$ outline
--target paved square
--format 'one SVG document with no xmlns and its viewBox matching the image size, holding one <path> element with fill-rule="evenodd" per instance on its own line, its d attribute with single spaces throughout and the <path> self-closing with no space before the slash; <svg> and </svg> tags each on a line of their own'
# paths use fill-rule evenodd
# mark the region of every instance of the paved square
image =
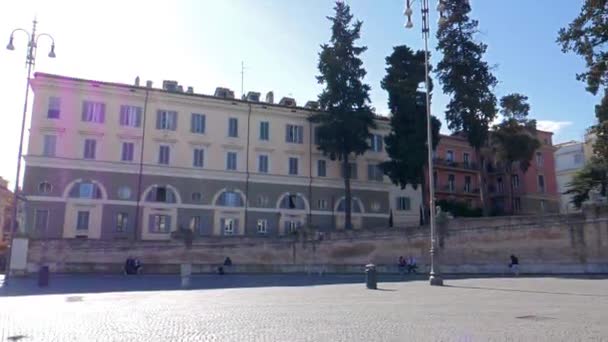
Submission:
<svg viewBox="0 0 608 342">
<path fill-rule="evenodd" d="M 366 290 L 361 276 L 260 276 L 228 275 L 223 277 L 209 275 L 194 277 L 192 285 L 199 289 L 179 290 L 176 276 L 148 276 L 137 278 L 110 276 L 55 276 L 45 294 L 39 294 L 33 279 L 18 279 L 6 288 L 0 288 L 0 341 L 300 341 L 608 341 L 608 279 L 536 278 L 496 278 L 448 280 L 446 288 L 431 287 L 421 280 L 400 282 L 386 281 L 379 284 L 379 290 Z"/>
</svg>

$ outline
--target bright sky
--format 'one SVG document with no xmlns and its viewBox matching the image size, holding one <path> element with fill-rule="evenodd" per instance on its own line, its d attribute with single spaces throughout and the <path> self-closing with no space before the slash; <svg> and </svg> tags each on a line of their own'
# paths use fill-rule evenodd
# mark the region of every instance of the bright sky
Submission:
<svg viewBox="0 0 608 342">
<path fill-rule="evenodd" d="M 241 94 L 241 61 L 245 62 L 245 91 L 275 92 L 275 98 L 292 95 L 300 105 L 316 98 L 321 88 L 316 82 L 319 45 L 330 38 L 330 24 L 324 17 L 332 14 L 333 0 L 249 0 L 115 1 L 21 0 L 0 1 L 0 90 L 5 120 L 0 127 L 0 176 L 14 182 L 26 72 L 25 63 L 26 36 L 18 32 L 15 37 L 15 52 L 3 49 L 13 28 L 19 27 L 30 30 L 34 15 L 39 19 L 39 32 L 51 33 L 56 41 L 56 60 L 46 57 L 51 41 L 40 39 L 36 70 L 76 77 L 131 83 L 137 75 L 159 87 L 164 79 L 176 80 L 185 86 L 194 86 L 194 92 L 211 94 L 216 86 L 226 86 Z M 571 21 L 579 11 L 583 0 L 472 0 L 473 18 L 480 20 L 480 38 L 489 45 L 486 57 L 500 82 L 496 92 L 498 97 L 511 92 L 522 92 L 530 97 L 532 116 L 538 120 L 540 128 L 556 132 L 555 142 L 582 138 L 585 129 L 594 122 L 594 105 L 600 100 L 585 92 L 584 85 L 574 78 L 585 66 L 578 56 L 562 54 L 555 41 L 558 29 Z M 361 43 L 369 47 L 363 58 L 368 74 L 366 81 L 372 86 L 371 99 L 378 113 L 387 114 L 387 95 L 379 86 L 385 72 L 385 57 L 391 53 L 393 46 L 404 44 L 417 48 L 422 47 L 419 8 L 415 8 L 415 30 L 404 30 L 403 0 L 348 0 L 355 17 L 364 21 Z M 436 86 L 432 110 L 441 120 L 447 99 Z M 436 64 L 438 55 L 434 54 L 432 62 Z M 430 43 L 433 50 L 436 44 L 434 38 Z"/>
</svg>

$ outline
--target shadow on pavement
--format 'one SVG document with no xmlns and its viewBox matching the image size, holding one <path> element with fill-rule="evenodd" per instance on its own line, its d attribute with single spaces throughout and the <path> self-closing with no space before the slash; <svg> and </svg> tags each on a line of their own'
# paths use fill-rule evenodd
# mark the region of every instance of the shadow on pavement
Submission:
<svg viewBox="0 0 608 342">
<path fill-rule="evenodd" d="M 283 287 L 316 286 L 340 284 L 360 284 L 365 287 L 365 275 L 307 275 L 301 274 L 277 275 L 248 275 L 244 274 L 206 275 L 193 275 L 190 280 L 190 285 L 187 289 L 181 288 L 181 279 L 179 275 L 143 275 L 135 276 L 113 275 L 71 275 L 61 274 L 51 276 L 48 287 L 39 287 L 35 275 L 24 278 L 11 278 L 10 283 L 5 286 L 2 285 L 2 276 L 0 276 L 0 296 L 20 296 L 58 294 L 73 294 L 88 293 L 161 291 L 184 290 L 219 289 L 265 287 Z M 425 280 L 427 276 L 421 275 L 403 277 L 396 275 L 379 275 L 379 283 L 421 280 Z"/>
</svg>

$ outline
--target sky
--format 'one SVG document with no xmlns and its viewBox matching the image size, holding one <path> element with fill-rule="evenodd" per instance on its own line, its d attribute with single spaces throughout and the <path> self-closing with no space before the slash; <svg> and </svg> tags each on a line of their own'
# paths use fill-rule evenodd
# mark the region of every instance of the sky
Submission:
<svg viewBox="0 0 608 342">
<path fill-rule="evenodd" d="M 216 87 L 225 86 L 241 94 L 241 61 L 245 65 L 244 90 L 265 93 L 272 90 L 277 100 L 284 96 L 294 97 L 300 105 L 316 99 L 322 87 L 316 81 L 319 46 L 330 39 L 330 22 L 325 18 L 333 13 L 334 0 L 234 0 L 118 1 L 20 0 L 0 2 L 0 99 L 3 104 L 4 121 L 0 127 L 0 176 L 14 182 L 26 77 L 25 58 L 27 39 L 25 34 L 15 33 L 14 52 L 4 49 L 12 30 L 19 27 L 30 31 L 33 18 L 39 19 L 38 32 L 50 33 L 55 38 L 57 59 L 47 58 L 51 42 L 44 37 L 39 40 L 36 71 L 104 81 L 132 83 L 138 75 L 143 82 L 151 79 L 158 88 L 164 80 L 175 80 L 185 86 L 193 86 L 196 93 L 212 94 Z M 498 97 L 514 92 L 526 94 L 532 107 L 531 116 L 538 120 L 539 128 L 555 132 L 554 143 L 582 139 L 585 129 L 594 123 L 594 106 L 600 99 L 586 92 L 584 84 L 575 79 L 575 74 L 584 70 L 584 61 L 576 55 L 562 53 L 555 41 L 559 28 L 565 26 L 578 14 L 583 0 L 471 0 L 473 18 L 480 21 L 478 39 L 489 45 L 485 58 L 500 82 L 494 91 Z M 365 80 L 371 87 L 370 100 L 379 114 L 387 115 L 387 93 L 379 87 L 386 68 L 385 59 L 396 45 L 407 45 L 415 49 L 423 48 L 420 24 L 419 0 L 415 3 L 414 30 L 404 29 L 404 0 L 347 0 L 355 17 L 363 22 L 360 44 L 369 47 L 362 57 L 367 73 Z M 436 85 L 432 107 L 433 114 L 443 120 L 445 107 L 449 100 Z M 435 51 L 436 12 L 431 14 L 431 61 L 435 66 L 440 56 Z M 445 122 L 441 130 L 447 134 Z M 436 1 L 430 0 L 433 10 Z"/>
</svg>

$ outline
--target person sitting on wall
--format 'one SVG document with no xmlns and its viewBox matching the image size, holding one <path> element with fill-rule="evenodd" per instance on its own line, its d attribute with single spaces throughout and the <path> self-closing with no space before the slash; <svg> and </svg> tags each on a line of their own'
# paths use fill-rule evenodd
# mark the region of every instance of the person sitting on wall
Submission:
<svg viewBox="0 0 608 342">
<path fill-rule="evenodd" d="M 226 257 L 225 261 L 224 262 L 224 266 L 232 266 L 232 262 L 230 258 L 231 257 Z"/>
<path fill-rule="evenodd" d="M 219 266 L 217 269 L 217 271 L 219 275 L 223 275 L 225 274 L 223 266 Z"/>
<path fill-rule="evenodd" d="M 126 261 L 125 263 L 124 270 L 124 274 L 129 275 L 133 275 L 138 274 L 141 268 L 141 262 L 136 258 L 131 257 L 133 256 L 129 256 Z"/>
<path fill-rule="evenodd" d="M 515 255 L 511 255 L 510 258 L 510 262 L 509 267 L 515 276 L 518 276 L 519 274 L 519 263 L 518 259 Z"/>
<path fill-rule="evenodd" d="M 411 255 L 408 259 L 407 265 L 408 273 L 409 274 L 413 272 L 415 275 L 417 272 L 417 268 L 416 259 L 412 256 Z"/>
<path fill-rule="evenodd" d="M 400 256 L 398 262 L 398 267 L 400 275 L 402 276 L 405 274 L 406 262 L 405 258 L 402 256 Z"/>
</svg>

